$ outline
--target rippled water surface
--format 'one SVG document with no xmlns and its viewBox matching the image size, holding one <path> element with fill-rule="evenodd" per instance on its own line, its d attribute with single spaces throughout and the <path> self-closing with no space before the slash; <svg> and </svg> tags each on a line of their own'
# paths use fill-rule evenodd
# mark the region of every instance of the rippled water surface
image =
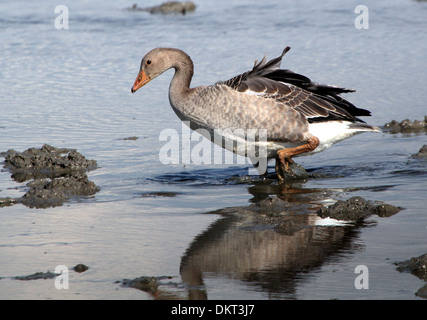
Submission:
<svg viewBox="0 0 427 320">
<path fill-rule="evenodd" d="M 133 95 L 129 92 L 137 73 L 141 57 L 152 48 L 162 46 L 178 47 L 190 54 L 196 66 L 192 86 L 215 83 L 250 69 L 255 59 L 278 56 L 287 44 L 292 47 L 281 66 L 309 76 L 312 80 L 357 89 L 348 98 L 357 105 L 373 112 L 367 122 L 380 126 L 394 119 L 423 120 L 426 110 L 427 3 L 407 0 L 369 2 L 369 30 L 359 30 L 354 27 L 356 1 L 298 1 L 195 1 L 197 9 L 184 15 L 158 15 L 126 10 L 134 1 L 74 1 L 69 4 L 69 30 L 55 29 L 55 1 L 17 1 L 0 3 L 0 152 L 10 149 L 21 151 L 47 143 L 57 147 L 75 148 L 89 159 L 96 159 L 100 167 L 87 175 L 101 189 L 94 196 L 74 199 L 60 206 L 43 209 L 29 208 L 21 204 L 0 208 L 0 299 L 152 299 L 156 297 L 192 299 L 421 299 L 414 294 L 426 283 L 413 275 L 396 271 L 394 263 L 427 253 L 427 161 L 411 158 L 427 141 L 425 132 L 404 134 L 362 134 L 340 143 L 326 151 L 296 160 L 315 176 L 291 185 L 247 176 L 249 165 L 197 165 L 193 164 L 163 165 L 159 160 L 159 151 L 165 142 L 158 139 L 163 129 L 181 130 L 181 124 L 169 105 L 167 92 L 172 71 L 167 72 Z M 358 224 L 323 225 L 315 213 L 319 206 L 359 195 L 370 201 L 382 201 L 404 209 L 390 217 L 373 216 Z M 246 212 L 268 197 L 283 199 L 288 224 L 300 226 L 291 232 L 278 232 L 271 224 L 253 224 L 254 214 Z M 85 273 L 70 272 L 68 290 L 56 290 L 53 279 L 21 281 L 13 277 L 54 270 L 57 265 L 72 267 L 80 263 L 90 267 Z M 23 196 L 26 183 L 15 182 L 7 170 L 0 171 L 0 198 Z M 120 281 L 143 276 L 163 277 L 156 294 L 122 286 Z M 355 267 L 365 265 L 369 271 L 369 289 L 355 289 Z M 145 1 L 144 5 L 158 5 L 158 1 Z"/>
</svg>

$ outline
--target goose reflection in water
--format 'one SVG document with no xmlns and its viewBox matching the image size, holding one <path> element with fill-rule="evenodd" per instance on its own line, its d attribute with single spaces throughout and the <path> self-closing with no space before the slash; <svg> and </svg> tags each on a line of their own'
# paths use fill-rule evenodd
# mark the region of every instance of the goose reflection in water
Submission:
<svg viewBox="0 0 427 320">
<path fill-rule="evenodd" d="M 256 184 L 247 189 L 254 197 L 250 206 L 225 208 L 209 213 L 223 216 L 213 224 L 207 230 L 195 238 L 181 260 L 180 273 L 182 280 L 188 291 L 188 299 L 208 299 L 207 292 L 204 286 L 204 277 L 209 274 L 223 275 L 232 279 L 236 279 L 259 287 L 270 295 L 286 296 L 293 299 L 300 273 L 310 273 L 332 259 L 340 259 L 339 253 L 343 251 L 350 253 L 355 251 L 352 245 L 359 232 L 360 227 L 367 225 L 363 222 L 347 224 L 324 225 L 316 213 L 322 202 L 329 200 L 337 191 L 329 189 L 306 189 L 296 185 L 274 185 Z"/>
</svg>

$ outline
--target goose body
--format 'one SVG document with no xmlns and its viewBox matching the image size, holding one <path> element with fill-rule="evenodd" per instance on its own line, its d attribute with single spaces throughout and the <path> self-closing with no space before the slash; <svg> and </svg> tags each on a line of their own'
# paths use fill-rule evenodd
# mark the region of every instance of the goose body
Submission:
<svg viewBox="0 0 427 320">
<path fill-rule="evenodd" d="M 354 91 L 347 89 L 314 83 L 309 78 L 286 69 L 279 69 L 283 56 L 291 48 L 287 47 L 279 57 L 266 62 L 265 56 L 260 62 L 256 62 L 251 70 L 225 81 L 221 81 L 211 85 L 190 88 L 194 68 L 191 58 L 182 50 L 170 48 L 156 48 L 147 53 L 142 59 L 139 73 L 131 90 L 133 93 L 154 78 L 171 68 L 176 69 L 169 88 L 169 98 L 171 106 L 179 118 L 195 130 L 214 142 L 220 141 L 222 147 L 241 155 L 250 157 L 253 163 L 258 160 L 249 156 L 264 148 L 267 159 L 276 157 L 276 170 L 278 177 L 282 179 L 281 170 L 287 170 L 292 157 L 322 151 L 335 143 L 365 131 L 379 132 L 379 128 L 367 124 L 357 117 L 370 115 L 369 111 L 356 107 L 339 94 Z M 248 140 L 248 131 L 252 131 L 256 138 Z M 221 140 L 215 136 L 221 133 Z"/>
</svg>

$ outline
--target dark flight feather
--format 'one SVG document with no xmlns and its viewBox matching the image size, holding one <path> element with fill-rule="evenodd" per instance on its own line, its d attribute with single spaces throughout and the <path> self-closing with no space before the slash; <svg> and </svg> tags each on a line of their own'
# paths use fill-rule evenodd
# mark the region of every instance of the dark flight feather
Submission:
<svg viewBox="0 0 427 320">
<path fill-rule="evenodd" d="M 286 47 L 280 56 L 267 62 L 265 57 L 259 62 L 255 61 L 253 69 L 220 83 L 228 86 L 240 92 L 250 91 L 258 93 L 260 96 L 271 99 L 275 99 L 277 102 L 287 104 L 305 116 L 309 122 L 333 120 L 345 120 L 365 123 L 356 117 L 361 116 L 369 116 L 370 112 L 364 109 L 358 108 L 339 94 L 353 92 L 355 90 L 312 82 L 308 77 L 289 70 L 283 69 L 279 69 L 283 56 L 289 51 L 290 47 Z"/>
</svg>

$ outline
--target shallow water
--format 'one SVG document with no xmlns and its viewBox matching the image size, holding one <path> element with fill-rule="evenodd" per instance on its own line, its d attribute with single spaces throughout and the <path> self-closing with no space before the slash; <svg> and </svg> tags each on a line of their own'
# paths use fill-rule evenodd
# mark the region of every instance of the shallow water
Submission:
<svg viewBox="0 0 427 320">
<path fill-rule="evenodd" d="M 144 276 L 169 276 L 160 285 L 161 296 L 168 298 L 249 299 L 419 299 L 414 293 L 425 283 L 413 275 L 396 271 L 394 263 L 427 253 L 427 178 L 426 161 L 410 158 L 427 142 L 426 134 L 361 134 L 313 156 L 298 158 L 297 162 L 318 176 L 295 184 L 279 185 L 276 181 L 247 178 L 249 165 L 162 165 L 159 160 L 159 151 L 165 142 L 158 139 L 162 130 L 169 128 L 181 133 L 181 123 L 169 106 L 167 91 L 172 71 L 166 73 L 133 95 L 129 92 L 137 73 L 141 57 L 150 49 L 160 46 L 179 47 L 190 54 L 195 64 L 194 86 L 223 80 L 251 68 L 255 59 L 278 56 L 287 44 L 292 47 L 281 66 L 309 76 L 311 80 L 358 89 L 347 97 L 357 105 L 373 112 L 368 123 L 380 126 L 393 119 L 423 119 L 426 112 L 426 3 L 407 0 L 369 2 L 369 30 L 359 30 L 354 27 L 356 2 L 329 1 L 327 5 L 309 0 L 287 5 L 280 1 L 253 2 L 221 1 L 196 1 L 197 11 L 183 15 L 153 15 L 125 10 L 133 1 L 95 1 L 69 4 L 69 30 L 57 30 L 54 26 L 56 1 L 45 1 L 41 4 L 21 1 L 0 4 L 1 57 L 0 62 L 0 151 L 13 149 L 21 151 L 48 143 L 57 147 L 75 148 L 89 159 L 97 160 L 99 168 L 87 174 L 102 190 L 91 197 L 73 199 L 62 206 L 44 209 L 28 208 L 21 204 L 0 208 L 0 299 L 153 299 L 149 293 L 120 285 L 119 281 Z M 363 223 L 321 226 L 315 213 L 318 206 L 357 195 L 373 201 L 382 201 L 405 209 L 388 218 L 371 217 Z M 286 200 L 289 220 L 305 227 L 292 233 L 278 233 L 269 225 L 254 226 L 240 210 L 268 196 Z M 54 270 L 57 265 L 75 266 L 80 262 L 90 267 L 81 275 L 70 270 L 69 290 L 56 290 L 53 279 L 21 281 L 13 277 Z M 0 197 L 20 197 L 25 191 L 25 183 L 14 182 L 6 170 L 0 173 Z M 357 265 L 366 265 L 369 271 L 369 290 L 355 289 Z M 136 135 L 137 140 L 122 140 Z M 162 3 L 151 1 L 147 6 Z"/>
</svg>

